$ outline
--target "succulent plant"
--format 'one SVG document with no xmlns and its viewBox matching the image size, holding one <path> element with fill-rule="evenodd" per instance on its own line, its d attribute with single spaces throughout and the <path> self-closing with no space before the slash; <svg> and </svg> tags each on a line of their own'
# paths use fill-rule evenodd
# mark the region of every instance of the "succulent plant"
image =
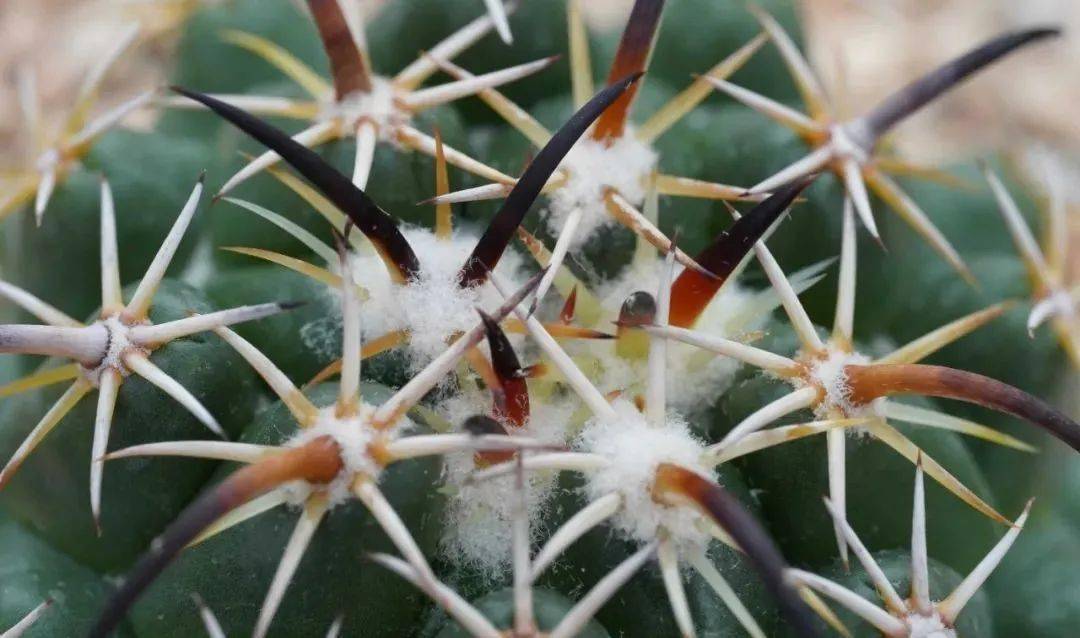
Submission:
<svg viewBox="0 0 1080 638">
<path fill-rule="evenodd" d="M 1029 193 L 984 165 L 990 193 L 924 191 L 911 177 L 955 185 L 958 172 L 915 165 L 881 150 L 881 137 L 901 120 L 1005 55 L 1059 33 L 1042 26 L 1001 35 L 912 82 L 860 117 L 842 120 L 788 31 L 796 24 L 785 2 L 750 8 L 724 2 L 635 0 L 620 38 L 589 38 L 580 2 L 390 0 L 383 16 L 364 26 L 358 3 L 344 0 L 165 1 L 142 8 L 152 37 L 179 30 L 172 94 L 146 93 L 89 123 L 87 117 L 108 66 L 141 41 L 129 31 L 90 73 L 61 134 L 46 145 L 30 98 L 23 100 L 37 160 L 7 185 L 3 296 L 15 310 L 0 330 L 6 383 L 0 390 L 0 548 L 0 626 L 17 635 L 228 636 L 816 636 L 830 634 L 929 637 L 1068 634 L 1080 612 L 1062 603 L 1055 616 L 1038 608 L 1076 588 L 1076 500 L 1070 493 L 1080 426 L 1055 406 L 1054 378 L 1074 375 L 1080 326 L 1067 274 L 1067 218 L 1057 185 L 1050 183 L 1042 248 L 1023 217 Z M 870 191 L 911 226 L 887 235 L 906 250 L 859 252 L 858 221 L 881 244 Z M 153 103 L 162 113 L 155 131 L 108 131 L 133 110 Z M 1014 582 L 988 580 L 996 567 L 1008 575 L 1047 547 L 1062 556 Z M 999 209 L 1004 221 L 969 230 L 964 214 Z M 193 163 L 208 171 L 191 192 L 177 181 Z M 613 62 L 599 91 L 590 60 L 608 54 Z M 783 125 L 775 128 L 714 93 L 733 98 Z M 391 78 L 371 67 L 413 59 Z M 913 316 L 910 305 L 938 295 L 942 302 Z M 1034 493 L 1017 521 L 1001 515 Z M 636 127 L 633 106 L 657 109 Z M 210 205 L 201 202 L 204 183 L 218 191 Z M 842 189 L 816 178 L 835 171 Z M 97 388 L 96 407 L 79 400 Z M 915 467 L 914 503 L 906 476 Z M 809 114 L 789 105 L 797 93 Z"/>
</svg>

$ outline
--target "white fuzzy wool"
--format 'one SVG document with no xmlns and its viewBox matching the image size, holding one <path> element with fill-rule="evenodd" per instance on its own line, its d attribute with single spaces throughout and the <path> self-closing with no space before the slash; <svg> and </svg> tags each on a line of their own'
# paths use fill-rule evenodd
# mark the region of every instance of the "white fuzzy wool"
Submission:
<svg viewBox="0 0 1080 638">
<path fill-rule="evenodd" d="M 446 523 L 440 545 L 442 555 L 455 565 L 469 567 L 494 583 L 507 573 L 512 555 L 512 519 L 519 500 L 514 474 L 483 481 L 468 481 L 476 468 L 472 453 L 448 454 L 444 459 L 444 489 L 449 495 L 446 511 Z M 517 433 L 555 444 L 566 442 L 566 425 L 573 409 L 571 402 L 563 401 L 557 404 L 532 400 L 531 405 L 531 420 Z M 556 483 L 556 476 L 550 472 L 528 472 L 525 478 L 525 496 L 532 540 L 537 540 L 543 530 L 544 516 Z M 439 406 L 440 415 L 458 426 L 469 416 L 491 412 L 491 396 L 479 392 L 457 393 Z"/>
<path fill-rule="evenodd" d="M 414 369 L 418 369 L 445 350 L 447 339 L 453 334 L 471 329 L 479 320 L 476 308 L 482 308 L 491 312 L 503 303 L 503 297 L 490 285 L 464 289 L 457 285 L 457 275 L 480 237 L 468 231 L 456 230 L 448 240 L 439 239 L 428 229 L 411 227 L 403 229 L 403 234 L 420 260 L 421 272 L 418 278 L 403 285 L 393 283 L 380 257 L 372 253 L 356 255 L 351 262 L 352 273 L 356 282 L 368 291 L 368 299 L 361 304 L 361 320 L 365 339 L 373 339 L 395 330 L 405 330 L 410 334 L 405 348 Z M 508 249 L 495 269 L 514 286 L 520 285 L 519 271 L 523 262 L 517 252 Z"/>
<path fill-rule="evenodd" d="M 335 506 L 349 500 L 352 494 L 351 487 L 355 477 L 362 475 L 377 481 L 383 467 L 369 455 L 369 445 L 377 437 L 386 437 L 389 441 L 413 426 L 407 418 L 403 418 L 390 430 L 375 430 L 370 425 L 370 420 L 375 408 L 366 404 L 361 404 L 356 415 L 343 419 L 336 416 L 336 407 L 332 405 L 320 409 L 315 424 L 298 432 L 285 445 L 289 447 L 298 447 L 322 436 L 329 436 L 338 444 L 343 465 L 342 469 L 326 488 L 329 505 Z"/>
<path fill-rule="evenodd" d="M 810 369 L 811 382 L 824 390 L 825 398 L 814 410 L 818 418 L 827 418 L 837 411 L 851 418 L 863 416 L 881 415 L 881 399 L 859 406 L 851 402 L 851 390 L 844 367 L 850 365 L 864 365 L 870 363 L 869 357 L 855 352 L 846 352 L 838 348 L 830 347 L 826 356 L 813 362 Z"/>
<path fill-rule="evenodd" d="M 346 130 L 355 131 L 358 124 L 363 120 L 369 120 L 375 124 L 380 141 L 397 144 L 394 128 L 408 123 L 412 116 L 409 112 L 399 107 L 398 96 L 390 80 L 379 76 L 371 76 L 371 92 L 355 92 L 347 96 L 342 101 L 333 100 L 323 103 L 318 117 L 320 121 L 339 119 Z"/>
<path fill-rule="evenodd" d="M 648 542 L 656 539 L 660 528 L 664 529 L 676 543 L 683 547 L 704 547 L 709 541 L 709 536 L 699 524 L 701 517 L 697 510 L 687 506 L 670 506 L 657 502 L 653 497 L 653 485 L 657 468 L 662 463 L 675 464 L 706 477 L 711 477 L 711 471 L 700 462 L 705 445 L 690 432 L 688 424 L 678 415 L 669 413 L 667 421 L 662 427 L 652 427 L 630 402 L 620 400 L 613 403 L 619 418 L 611 422 L 595 419 L 586 425 L 575 446 L 581 451 L 602 455 L 611 463 L 605 468 L 586 475 L 585 494 L 591 501 L 615 492 L 622 497 L 622 507 L 611 519 L 611 525 L 622 535 L 637 542 Z"/>
<path fill-rule="evenodd" d="M 301 346 L 322 360 L 332 360 L 341 356 L 342 315 L 340 305 L 335 303 L 327 307 L 327 314 L 321 317 L 305 323 L 299 328 L 298 335 Z"/>
<path fill-rule="evenodd" d="M 123 378 L 132 373 L 122 359 L 126 353 L 138 352 L 149 354 L 149 350 L 132 341 L 130 335 L 130 326 L 121 321 L 117 314 L 98 321 L 95 325 L 102 325 L 108 333 L 108 340 L 105 354 L 97 366 L 89 370 L 80 366 L 80 374 L 95 387 L 99 387 L 102 373 L 108 369 L 118 371 Z M 150 322 L 142 322 L 146 325 Z"/>
<path fill-rule="evenodd" d="M 925 616 L 917 614 L 910 614 L 903 619 L 907 624 L 909 628 L 909 638 L 958 638 L 955 629 L 946 626 L 938 613 L 934 612 L 932 616 Z"/>
<path fill-rule="evenodd" d="M 591 237 L 603 226 L 615 223 L 604 204 L 604 192 L 612 188 L 633 205 L 640 206 L 645 199 L 647 179 L 657 164 L 657 153 L 649 146 L 641 142 L 629 131 L 610 145 L 585 137 L 578 141 L 560 165 L 568 174 L 568 180 L 552 193 L 546 219 L 551 231 L 558 235 L 570 212 L 581 207 L 584 214 L 576 232 L 572 246 L 576 247 Z"/>
</svg>

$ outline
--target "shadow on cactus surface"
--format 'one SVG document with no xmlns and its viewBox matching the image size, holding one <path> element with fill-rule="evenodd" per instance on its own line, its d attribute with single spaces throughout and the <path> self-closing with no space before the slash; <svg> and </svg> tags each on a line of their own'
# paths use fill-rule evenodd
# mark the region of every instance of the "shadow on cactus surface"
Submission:
<svg viewBox="0 0 1080 638">
<path fill-rule="evenodd" d="M 1055 405 L 1076 381 L 1080 295 L 1068 279 L 1068 215 L 1059 181 L 1028 185 L 995 162 L 958 170 L 924 167 L 893 156 L 881 140 L 896 124 L 1003 57 L 1053 43 L 1054 25 L 993 36 L 909 83 L 857 118 L 846 117 L 842 95 L 827 92 L 792 37 L 799 25 L 788 4 L 634 0 L 617 34 L 590 33 L 583 0 L 390 0 L 371 18 L 352 0 L 160 0 L 93 67 L 57 134 L 45 127 L 30 71 L 18 75 L 30 159 L 3 182 L 5 323 L 1 325 L 0 450 L 0 636 L 590 636 L 879 636 L 921 638 L 1070 635 L 1080 611 L 1061 596 L 1080 587 L 1074 485 L 1080 426 Z M 108 70 L 169 30 L 178 35 L 171 92 L 152 90 L 92 117 Z M 155 131 L 115 131 L 135 109 L 160 111 Z M 874 218 L 879 198 L 903 223 Z"/>
</svg>

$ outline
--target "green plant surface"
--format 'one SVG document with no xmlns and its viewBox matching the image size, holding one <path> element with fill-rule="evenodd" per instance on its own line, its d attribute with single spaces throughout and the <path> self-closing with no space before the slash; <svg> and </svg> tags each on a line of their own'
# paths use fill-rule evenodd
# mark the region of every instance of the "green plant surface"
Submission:
<svg viewBox="0 0 1080 638">
<path fill-rule="evenodd" d="M 656 208 L 659 231 L 717 271 L 710 279 L 679 254 L 667 318 L 663 250 L 654 257 L 624 219 L 571 246 L 551 292 L 524 312 L 481 323 L 535 268 L 512 236 L 520 227 L 554 251 L 558 195 L 535 195 L 563 158 L 561 178 L 573 180 L 575 131 L 601 159 L 622 166 L 610 149 L 627 138 L 590 138 L 571 93 L 568 0 L 523 0 L 511 15 L 512 46 L 490 32 L 453 58 L 476 75 L 559 54 L 557 63 L 497 90 L 556 135 L 547 146 L 531 141 L 475 95 L 413 114 L 400 86 L 387 115 L 340 92 L 343 58 L 321 42 L 334 1 L 232 0 L 191 4 L 169 63 L 169 81 L 196 92 L 311 100 L 316 107 L 300 116 L 263 118 L 289 135 L 332 117 L 350 125 L 309 157 L 267 134 L 254 135 L 286 156 L 277 175 L 262 173 L 202 205 L 149 311 L 153 324 L 275 300 L 301 305 L 233 329 L 282 373 L 281 378 L 223 329 L 176 339 L 154 350 L 150 358 L 219 419 L 231 441 L 219 443 L 182 405 L 135 373 L 123 380 L 112 421 L 109 452 L 149 443 L 208 442 L 217 458 L 125 457 L 106 462 L 99 529 L 87 498 L 97 395 L 92 392 L 60 422 L 0 493 L 0 632 L 47 598 L 55 601 L 26 636 L 85 635 L 117 591 L 124 592 L 180 521 L 242 473 L 236 461 L 271 463 L 307 446 L 297 423 L 336 453 L 333 479 L 290 480 L 292 500 L 181 550 L 131 608 L 116 634 L 144 638 L 198 637 L 208 632 L 193 596 L 203 599 L 228 636 L 248 635 L 256 628 L 300 511 L 338 488 L 377 485 L 433 569 L 429 576 L 402 549 L 402 537 L 356 498 L 333 504 L 302 553 L 266 636 L 315 638 L 339 620 L 343 637 L 453 638 L 470 634 L 444 608 L 470 604 L 500 632 L 514 633 L 521 552 L 531 559 L 603 492 L 614 510 L 589 524 L 536 579 L 530 595 L 538 636 L 557 627 L 602 579 L 634 556 L 648 557 L 580 630 L 584 638 L 687 635 L 666 561 L 673 560 L 696 635 L 733 638 L 753 634 L 693 565 L 698 552 L 720 573 L 765 636 L 808 636 L 791 567 L 821 575 L 879 605 L 879 592 L 853 555 L 845 564 L 824 495 L 834 497 L 826 435 L 818 433 L 715 463 L 732 446 L 784 425 L 881 415 L 879 398 L 971 419 L 1038 447 L 1032 454 L 939 428 L 892 423 L 932 461 L 1009 519 L 1034 495 L 1036 503 L 1023 533 L 986 517 L 926 474 L 930 599 L 938 604 L 1007 532 L 1017 544 L 959 617 L 950 638 L 1071 635 L 1080 618 L 1080 581 L 1077 576 L 1080 464 L 1066 444 L 1012 416 L 934 395 L 930 381 L 900 398 L 855 377 L 873 366 L 855 353 L 880 356 L 957 318 L 1005 302 L 1001 315 L 919 361 L 996 378 L 1019 389 L 1008 409 L 1057 426 L 1075 447 L 1074 422 L 1035 403 L 1072 404 L 1076 375 L 1050 327 L 1027 334 L 1028 315 L 1039 298 L 976 161 L 945 167 L 951 185 L 906 176 L 897 181 L 955 248 L 978 282 L 973 286 L 875 195 L 870 196 L 881 243 L 859 222 L 842 258 L 845 185 L 834 173 L 846 156 L 833 159 L 805 191 L 779 184 L 766 204 L 739 200 L 737 225 L 724 201 L 662 195 Z M 2 277 L 76 317 L 97 318 L 102 286 L 100 179 L 104 174 L 115 193 L 120 271 L 129 296 L 203 170 L 209 196 L 266 148 L 209 110 L 168 103 L 163 99 L 151 132 L 116 130 L 103 135 L 58 186 L 41 227 L 22 209 L 0 228 Z M 757 184 L 838 134 L 835 127 L 801 136 L 711 87 L 703 100 L 643 151 L 656 154 L 655 172 L 744 188 Z M 846 519 L 903 598 L 912 587 L 912 462 L 859 426 L 844 424 Z M 624 136 L 762 29 L 753 12 L 734 0 L 668 0 Z M 392 0 L 364 20 L 367 61 L 381 83 L 487 10 L 482 0 Z M 454 204 L 450 233 L 429 198 L 443 193 L 436 159 L 405 144 L 395 117 L 509 176 L 524 176 L 508 197 Z M 321 376 L 349 348 L 373 341 L 371 308 L 390 316 L 402 300 L 369 298 L 418 290 L 438 301 L 423 317 L 394 318 L 417 339 L 364 360 L 355 377 Z M 803 100 L 776 43 L 764 37 L 761 48 L 727 80 L 800 110 Z M 57 385 L 12 395 L 0 386 L 0 459 L 8 459 L 65 388 Z M 713 278 L 738 276 L 738 299 L 765 305 L 769 317 L 733 328 L 706 310 L 675 333 L 678 310 L 710 295 Z M 231 29 L 256 34 L 297 58 L 328 83 L 327 95 L 309 95 L 260 56 L 226 41 Z M 766 404 L 812 385 L 818 397 L 733 443 L 723 438 Z M 691 357 L 749 360 L 693 406 L 669 395 L 707 382 Z M 1015 179 L 1008 161 L 990 158 L 1037 237 L 1046 230 L 1036 189 Z M 657 444 L 614 454 L 588 435 L 607 425 L 655 429 Z M 587 24 L 594 89 L 602 89 L 622 34 Z M 476 344 L 428 380 L 418 342 L 434 333 L 453 355 L 457 337 Z M 766 253 L 750 251 L 761 236 L 784 274 L 823 262 L 821 281 L 789 298 Z M 360 193 L 350 187 L 359 133 L 368 124 L 378 129 L 370 176 Z M 350 224 L 335 228 L 282 174 L 337 199 Z M 621 192 L 617 177 L 601 176 L 572 195 L 581 210 Z M 10 354 L 0 359 L 0 384 L 61 360 Z M 230 248 L 268 250 L 325 269 L 318 280 Z M 867 176 L 894 147 L 873 130 L 855 163 Z M 758 2 L 800 43 L 798 7 L 788 0 Z M 263 207 L 310 233 L 325 250 L 242 208 L 235 199 Z M 484 483 L 519 457 L 528 512 L 517 514 L 517 483 Z M 655 306 L 639 317 L 619 312 L 625 279 Z M 856 638 L 880 634 L 831 598 L 827 602 Z M 831 327 L 844 289 L 855 292 L 852 332 Z M 491 180 L 449 167 L 449 192 L 485 185 Z M 512 247 L 496 275 L 481 271 L 503 234 Z M 21 352 L 17 331 L 0 325 L 0 351 Z M 419 271 L 371 258 L 379 253 L 411 256 Z M 408 405 L 391 418 L 375 410 L 396 395 Z M 338 392 L 362 378 L 358 408 Z M 629 29 L 645 48 L 656 21 Z M 607 470 L 627 479 L 610 491 L 597 476 Z M 842 361 L 832 378 L 815 367 L 835 355 Z M 453 590 L 462 602 L 448 604 L 429 578 Z M 29 321 L 13 304 L 1 309 L 5 321 Z M 438 70 L 419 89 L 453 81 Z M 764 304 L 770 286 L 787 308 Z M 624 174 L 645 174 L 629 156 Z M 788 214 L 768 203 L 795 199 Z M 336 46 L 352 46 L 347 23 Z M 650 530 L 629 532 L 624 516 Z M 466 279 L 482 287 L 458 295 Z"/>
<path fill-rule="evenodd" d="M 25 635 L 30 637 L 82 635 L 89 630 L 111 589 L 105 579 L 48 544 L 6 515 L 0 513 L 0 542 L 4 548 L 5 558 L 0 569 L 0 626 L 7 628 L 16 624 L 31 610 L 47 600 L 53 600 L 52 604 Z M 126 624 L 116 635 L 123 638 L 134 635 Z"/>
<path fill-rule="evenodd" d="M 100 304 L 99 246 L 100 242 L 100 176 L 108 177 L 115 201 L 121 277 L 124 285 L 142 275 L 191 192 L 191 186 L 203 172 L 218 167 L 215 150 L 201 139 L 121 130 L 104 135 L 85 157 L 82 168 L 73 172 L 57 190 L 41 228 L 36 227 L 31 210 L 18 213 L 6 225 L 2 267 L 5 279 L 24 288 L 72 316 L 85 316 Z M 169 272 L 175 276 L 183 271 L 197 241 L 182 242 Z M 197 213 L 190 232 L 195 237 L 206 220 Z"/>
<path fill-rule="evenodd" d="M 551 631 L 573 606 L 572 600 L 552 590 L 538 588 L 533 591 L 533 601 L 536 624 L 541 631 Z M 501 589 L 492 592 L 475 601 L 474 606 L 498 627 L 510 627 L 513 620 L 513 593 L 511 589 Z M 443 629 L 436 634 L 436 638 L 466 638 L 470 635 L 454 621 L 448 620 Z M 611 634 L 593 619 L 578 635 L 584 638 L 608 638 Z"/>
<path fill-rule="evenodd" d="M 679 630 L 668 613 L 668 603 L 659 572 L 654 566 L 636 574 L 596 616 L 612 635 L 673 635 Z M 556 591 L 584 593 L 600 578 L 639 548 L 609 528 L 599 528 L 591 531 L 571 547 L 540 581 Z M 736 592 L 751 614 L 767 632 L 777 623 L 776 609 L 747 560 L 729 547 L 713 541 L 706 555 Z M 743 628 L 700 575 L 692 574 L 686 579 L 686 588 L 696 626 L 706 635 L 729 636 L 741 635 Z M 719 482 L 753 512 L 760 511 L 740 473 L 733 467 L 722 466 Z M 559 515 L 566 516 L 578 510 L 585 504 L 577 493 L 580 481 L 565 480 L 561 482 L 566 491 L 556 502 L 553 529 L 561 522 Z"/>
<path fill-rule="evenodd" d="M 293 580 L 269 636 L 322 635 L 338 615 L 343 615 L 345 635 L 399 636 L 409 634 L 430 602 L 406 582 L 391 576 L 367 559 L 369 553 L 395 551 L 392 544 L 368 512 L 356 501 L 334 508 L 319 529 Z M 186 551 L 169 572 L 148 593 L 132 613 L 132 624 L 141 636 L 182 636 L 199 635 L 199 618 L 186 606 L 175 603 L 195 591 L 208 601 L 227 632 L 240 634 L 253 626 L 276 567 L 276 558 L 286 543 L 298 513 L 294 507 L 282 506 L 223 532 Z M 379 486 L 427 554 L 433 551 L 440 533 L 439 494 L 433 489 L 440 472 L 438 461 L 418 460 L 388 468 Z M 245 430 L 240 441 L 274 445 L 287 440 L 296 430 L 294 418 L 279 401 L 264 408 Z M 317 404 L 331 403 L 337 395 L 337 384 L 322 384 L 307 394 Z M 366 383 L 361 389 L 366 399 L 378 403 L 390 396 L 390 389 Z M 216 479 L 226 476 L 232 468 L 224 465 L 215 475 Z"/>
<path fill-rule="evenodd" d="M 992 607 L 989 596 L 982 592 L 971 601 L 958 619 L 955 629 L 958 636 L 1006 636 L 1017 635 L 996 627 L 992 615 Z M 877 551 L 873 556 L 894 588 L 903 595 L 910 590 L 911 555 L 906 552 L 898 550 Z M 877 592 L 865 571 L 859 566 L 853 567 L 850 572 L 837 562 L 825 571 L 824 575 L 870 601 L 880 603 Z M 939 561 L 931 560 L 928 566 L 931 600 L 942 599 L 962 581 L 961 574 Z M 846 611 L 838 611 L 841 621 L 852 631 L 852 635 L 858 638 L 871 638 L 881 635 L 872 626 Z"/>
<path fill-rule="evenodd" d="M 96 532 L 89 504 L 89 466 L 97 393 L 84 397 L 29 458 L 0 496 L 0 506 L 73 558 L 102 572 L 121 572 L 179 512 L 212 472 L 214 463 L 150 459 L 121 460 L 105 463 L 101 536 Z M 227 432 L 238 434 L 252 416 L 259 393 L 253 373 L 229 346 L 212 334 L 202 333 L 174 341 L 154 352 L 150 360 L 185 387 L 214 414 Z M 134 374 L 122 383 L 113 418 L 109 449 L 119 449 L 136 444 L 213 436 L 198 420 L 158 388 Z M 0 407 L 6 427 L 0 431 L 2 456 L 6 459 L 61 393 L 61 385 L 10 397 Z M 166 279 L 160 288 L 149 317 L 156 322 L 182 318 L 190 312 L 205 312 L 213 308 L 203 294 L 187 285 Z"/>
</svg>

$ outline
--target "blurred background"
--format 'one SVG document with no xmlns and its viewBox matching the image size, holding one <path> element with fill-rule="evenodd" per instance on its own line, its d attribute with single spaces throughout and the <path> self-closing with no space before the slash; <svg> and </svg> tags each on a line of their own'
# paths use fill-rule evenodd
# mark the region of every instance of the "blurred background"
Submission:
<svg viewBox="0 0 1080 638">
<path fill-rule="evenodd" d="M 851 108 L 856 111 L 871 105 L 899 83 L 955 55 L 990 34 L 1009 28 L 1054 21 L 1073 33 L 1080 31 L 1080 3 L 1072 0 L 805 0 L 797 3 L 803 15 L 809 52 L 825 81 L 834 87 L 845 86 Z M 69 104 L 82 78 L 86 51 L 102 51 L 134 17 L 149 19 L 159 32 L 143 55 L 127 56 L 107 80 L 106 97 L 131 95 L 125 87 L 141 88 L 163 81 L 172 42 L 168 29 L 172 12 L 193 4 L 228 0 L 4 0 L 0 5 L 0 67 L 4 81 L 0 89 L 0 138 L 5 154 L 12 145 L 18 105 L 14 95 L 14 74 L 19 65 L 34 64 L 45 109 Z M 1064 149 L 1080 147 L 1080 120 L 1071 106 L 1080 103 L 1080 38 L 1066 38 L 1049 47 L 1040 47 L 1005 61 L 995 73 L 982 74 L 958 91 L 903 124 L 895 141 L 902 152 L 916 160 L 943 161 L 1015 140 L 1018 133 Z M 617 26 L 627 13 L 632 0 L 592 0 L 584 4 L 595 27 Z M 385 0 L 368 0 L 365 4 L 374 13 Z M 129 121 L 139 125 L 139 115 Z M 1080 190 L 1080 179 L 1071 185 Z"/>
<path fill-rule="evenodd" d="M 853 111 L 869 106 L 898 84 L 955 55 L 992 33 L 1033 23 L 1056 22 L 1072 33 L 1080 32 L 1080 4 L 1074 0 L 805 0 L 797 3 L 803 15 L 809 52 L 825 81 L 834 87 L 844 86 Z M 228 0 L 4 0 L 0 5 L 0 67 L 4 81 L 0 89 L 0 140 L 6 153 L 12 144 L 18 106 L 14 94 L 14 74 L 19 65 L 34 64 L 45 109 L 69 104 L 82 78 L 86 51 L 102 51 L 135 16 L 151 20 L 159 35 L 141 55 L 127 56 L 107 80 L 106 97 L 131 95 L 125 87 L 141 88 L 163 81 L 172 40 L 168 31 L 171 12 L 199 2 L 219 2 Z M 903 124 L 895 140 L 902 152 L 916 160 L 943 161 L 1015 140 L 1018 133 L 1064 149 L 1080 147 L 1080 120 L 1071 106 L 1080 103 L 1080 38 L 1066 38 L 1049 47 L 1039 47 L 1003 62 L 997 71 L 980 75 L 958 91 Z M 624 18 L 632 0 L 592 0 L 584 4 L 595 27 L 616 26 Z M 386 0 L 370 0 L 365 3 L 373 13 Z"/>
<path fill-rule="evenodd" d="M 947 165 L 1004 150 L 1038 172 L 1053 171 L 1065 188 L 1074 214 L 1070 216 L 1073 246 L 1080 241 L 1080 138 L 1080 14 L 1080 0 L 794 0 L 801 14 L 807 53 L 831 95 L 836 96 L 850 114 L 864 111 L 901 85 L 998 32 L 1050 22 L 1063 27 L 1069 36 L 1005 59 L 901 124 L 890 139 L 898 155 L 917 163 Z M 0 189 L 3 185 L 4 167 L 17 162 L 24 141 L 18 129 L 20 119 L 15 87 L 19 69 L 34 68 L 46 120 L 63 118 L 92 62 L 87 52 L 104 52 L 135 18 L 144 23 L 144 40 L 106 75 L 99 112 L 143 90 L 165 84 L 177 42 L 176 26 L 185 13 L 200 5 L 226 3 L 230 0 L 0 0 Z M 1021 566 L 1032 556 L 1080 554 L 1075 522 L 1080 521 L 1080 505 L 1065 511 L 1070 520 L 1061 537 L 1025 532 Z M 596 30 L 620 28 L 633 0 L 583 0 L 588 19 Z M 907 318 L 940 304 L 945 287 L 923 288 L 924 279 L 908 284 L 909 297 L 900 300 Z M 1056 380 L 1060 387 L 1049 395 L 1075 415 L 1080 414 L 1079 376 L 1070 373 Z M 874 270 L 866 266 L 881 306 L 902 296 L 891 287 L 901 276 L 889 271 L 873 280 Z M 1057 455 L 1045 465 L 1067 487 L 1080 470 L 1072 456 Z M 1032 592 L 1060 591 L 1063 607 L 1080 605 L 1075 581 L 1059 587 L 1048 581 Z M 150 129 L 158 113 L 146 108 L 125 119 L 127 127 Z M 1011 459 L 1000 467 L 1006 482 L 1023 483 Z M 1080 282 L 1080 251 L 1073 249 L 1071 282 Z M 1019 329 L 1009 336 L 1019 348 L 1028 348 L 1027 338 Z M 410 0 L 369 0 L 364 3 L 372 14 L 384 3 Z M 468 6 L 471 13 L 479 9 L 480 0 L 443 0 Z M 981 349 L 998 362 L 1001 342 Z M 1030 367 L 1018 366 L 1020 375 L 1037 384 Z M 1004 234 L 993 208 L 993 231 Z M 866 264 L 883 255 L 868 249 Z M 1042 602 L 1018 597 L 1016 606 Z M 1001 581 L 1025 580 L 1006 572 Z M 669 11 L 677 11 L 679 0 L 669 0 Z M 954 227 L 964 231 L 971 222 L 963 220 Z M 831 306 L 832 293 L 825 287 L 823 296 Z M 529 38 L 528 32 L 516 32 L 518 39 Z M 541 4 L 549 0 L 520 0 Z"/>
<path fill-rule="evenodd" d="M 1067 0 L 795 0 L 804 25 L 808 54 L 830 91 L 843 98 L 852 113 L 868 108 L 892 89 L 995 32 L 1050 21 L 1073 33 L 1080 32 L 1080 2 Z M 1020 154 L 1050 156 L 1075 207 L 1080 200 L 1080 119 L 1071 105 L 1080 104 L 1080 38 L 1063 38 L 1051 46 L 1038 47 L 1003 61 L 993 73 L 983 73 L 900 125 L 892 140 L 900 155 L 917 162 L 942 163 L 1008 147 Z M 180 17 L 196 6 L 229 0 L 2 0 L 0 8 L 0 169 L 19 151 L 18 106 L 15 91 L 17 71 L 24 64 L 35 68 L 44 114 L 61 116 L 77 91 L 87 64 L 86 51 L 101 52 L 134 19 L 142 20 L 147 36 L 139 55 L 126 55 L 107 77 L 103 92 L 103 107 L 143 89 L 163 83 L 176 41 L 175 27 Z M 633 0 L 592 0 L 583 4 L 595 29 L 618 28 Z M 128 127 L 150 128 L 156 113 L 143 109 L 126 119 Z M 387 0 L 367 0 L 363 3 L 371 15 Z"/>
</svg>

